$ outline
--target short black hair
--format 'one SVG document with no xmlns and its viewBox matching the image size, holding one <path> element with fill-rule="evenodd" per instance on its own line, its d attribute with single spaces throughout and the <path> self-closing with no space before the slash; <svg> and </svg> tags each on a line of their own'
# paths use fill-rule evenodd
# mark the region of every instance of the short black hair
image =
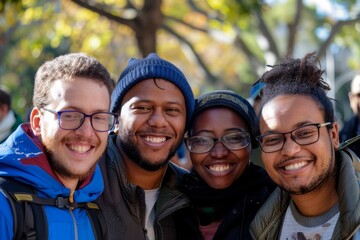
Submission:
<svg viewBox="0 0 360 240">
<path fill-rule="evenodd" d="M 10 109 L 11 105 L 11 98 L 10 94 L 6 91 L 2 89 L 0 89 L 0 104 L 2 104 L 7 105 Z"/>
</svg>

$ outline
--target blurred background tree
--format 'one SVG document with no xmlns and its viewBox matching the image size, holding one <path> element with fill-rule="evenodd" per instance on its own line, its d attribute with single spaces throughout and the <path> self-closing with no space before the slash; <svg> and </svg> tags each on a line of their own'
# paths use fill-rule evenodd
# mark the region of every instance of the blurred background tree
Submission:
<svg viewBox="0 0 360 240">
<path fill-rule="evenodd" d="M 326 71 L 327 79 L 333 87 L 332 96 L 339 100 L 336 105 L 341 119 L 350 114 L 347 99 L 348 83 L 353 72 L 360 68 L 360 0 L 207 0 L 126 0 L 0 0 L 0 84 L 11 90 L 14 100 L 14 108 L 25 116 L 27 110 L 31 107 L 32 88 L 35 71 L 43 62 L 61 54 L 69 52 L 85 52 L 98 58 L 109 70 L 116 81 L 130 57 L 143 57 L 152 52 L 156 52 L 182 69 L 189 80 L 196 95 L 215 89 L 225 88 L 234 90 L 248 98 L 251 86 L 267 68 L 267 64 L 274 64 L 285 55 L 300 57 L 309 52 L 316 51 Z"/>
</svg>

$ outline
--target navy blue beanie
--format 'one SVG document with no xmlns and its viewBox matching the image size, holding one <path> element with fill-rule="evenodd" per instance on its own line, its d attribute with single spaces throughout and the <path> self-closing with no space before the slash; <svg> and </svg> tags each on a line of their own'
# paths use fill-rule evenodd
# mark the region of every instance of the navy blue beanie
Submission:
<svg viewBox="0 0 360 240">
<path fill-rule="evenodd" d="M 235 92 L 228 90 L 216 90 L 205 94 L 199 97 L 196 101 L 195 108 L 193 113 L 191 122 L 193 122 L 196 117 L 202 112 L 207 109 L 217 107 L 226 107 L 231 109 L 237 112 L 245 121 L 249 127 L 251 136 L 252 148 L 258 147 L 255 137 L 259 134 L 257 117 L 255 112 L 253 108 L 248 101 Z"/>
<path fill-rule="evenodd" d="M 183 95 L 186 103 L 186 113 L 187 111 L 186 120 L 186 126 L 188 126 L 194 106 L 195 102 L 193 93 L 191 88 L 187 80 L 184 75 L 176 66 L 169 62 L 165 60 L 160 58 L 156 53 L 150 53 L 146 58 L 142 59 L 131 58 L 128 62 L 127 66 L 122 73 L 114 90 L 111 97 L 111 102 L 110 111 L 113 113 L 118 113 L 121 105 L 122 100 L 127 91 L 136 84 L 143 80 L 152 79 L 163 79 L 168 81 L 172 83 L 179 88 Z"/>
</svg>

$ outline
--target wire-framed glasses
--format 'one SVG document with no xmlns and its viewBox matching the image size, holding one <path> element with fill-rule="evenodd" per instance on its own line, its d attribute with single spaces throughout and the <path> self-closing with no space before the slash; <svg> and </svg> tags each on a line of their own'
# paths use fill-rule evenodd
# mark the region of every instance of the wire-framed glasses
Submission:
<svg viewBox="0 0 360 240">
<path fill-rule="evenodd" d="M 89 115 L 79 111 L 75 110 L 70 110 L 56 111 L 45 108 L 41 108 L 44 110 L 52 113 L 58 115 L 58 123 L 61 129 L 68 130 L 75 130 L 81 127 L 86 117 L 90 118 L 91 125 L 94 130 L 100 132 L 106 132 L 112 129 L 114 126 L 116 118 L 116 114 L 111 113 L 107 112 L 100 112 L 94 113 Z"/>
<path fill-rule="evenodd" d="M 319 128 L 333 124 L 330 122 L 325 123 L 319 123 L 309 124 L 296 128 L 291 131 L 283 133 L 270 133 L 266 134 L 256 137 L 256 141 L 257 140 L 262 151 L 266 153 L 270 153 L 280 151 L 283 147 L 285 143 L 286 139 L 286 134 L 290 134 L 292 140 L 299 145 L 303 146 L 315 143 L 319 140 Z"/>
<path fill-rule="evenodd" d="M 184 139 L 186 145 L 188 150 L 193 153 L 205 153 L 211 151 L 217 142 L 221 142 L 224 146 L 230 150 L 239 150 L 244 148 L 248 146 L 250 142 L 250 135 L 248 132 L 242 131 L 238 131 L 240 132 L 233 132 L 225 135 L 219 138 L 215 138 L 208 136 L 195 136 L 187 138 Z"/>
</svg>

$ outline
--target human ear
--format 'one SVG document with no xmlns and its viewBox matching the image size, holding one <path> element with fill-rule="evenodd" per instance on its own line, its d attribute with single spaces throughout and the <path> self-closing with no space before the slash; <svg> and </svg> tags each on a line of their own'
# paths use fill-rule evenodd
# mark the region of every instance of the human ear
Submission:
<svg viewBox="0 0 360 240">
<path fill-rule="evenodd" d="M 339 137 L 339 126 L 337 122 L 333 122 L 332 125 L 333 126 L 330 130 L 330 132 L 329 132 L 335 148 L 336 149 L 338 148 L 340 144 Z"/>
<path fill-rule="evenodd" d="M 39 136 L 41 135 L 41 113 L 40 109 L 36 108 L 33 108 L 30 115 L 30 122 L 32 130 L 34 134 L 34 135 Z"/>
</svg>

